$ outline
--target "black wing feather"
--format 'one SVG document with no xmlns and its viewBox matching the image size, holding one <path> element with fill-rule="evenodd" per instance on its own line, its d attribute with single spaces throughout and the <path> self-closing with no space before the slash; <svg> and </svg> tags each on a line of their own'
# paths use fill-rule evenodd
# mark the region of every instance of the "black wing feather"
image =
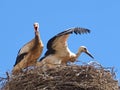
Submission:
<svg viewBox="0 0 120 90">
<path fill-rule="evenodd" d="M 90 30 L 85 28 L 75 27 L 77 28 L 72 28 L 62 32 L 56 35 L 57 36 L 61 36 L 62 35 L 76 33 L 74 34 L 79 34 L 90 33 Z"/>
<path fill-rule="evenodd" d="M 28 54 L 29 53 L 23 53 L 19 55 L 18 55 L 16 59 L 16 63 L 15 61 L 14 68 L 24 57 L 24 56 Z"/>
</svg>

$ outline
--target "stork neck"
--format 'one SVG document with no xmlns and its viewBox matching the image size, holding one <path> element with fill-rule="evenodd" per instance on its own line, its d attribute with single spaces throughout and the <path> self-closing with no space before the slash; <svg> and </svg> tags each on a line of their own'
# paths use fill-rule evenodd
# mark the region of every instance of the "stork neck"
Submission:
<svg viewBox="0 0 120 90">
<path fill-rule="evenodd" d="M 76 59 L 80 56 L 82 52 L 81 48 L 79 48 L 78 52 L 76 54 Z"/>
<path fill-rule="evenodd" d="M 35 31 L 35 38 L 39 40 L 40 38 L 40 36 L 39 31 Z"/>
</svg>

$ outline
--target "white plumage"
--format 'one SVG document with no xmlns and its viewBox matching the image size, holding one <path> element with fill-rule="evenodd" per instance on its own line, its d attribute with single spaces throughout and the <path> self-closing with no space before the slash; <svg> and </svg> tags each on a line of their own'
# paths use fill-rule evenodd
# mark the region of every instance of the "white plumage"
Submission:
<svg viewBox="0 0 120 90">
<path fill-rule="evenodd" d="M 79 34 L 90 33 L 90 30 L 84 28 L 80 28 L 78 27 L 76 28 L 72 28 L 62 32 L 58 34 L 49 40 L 47 44 L 47 50 L 44 57 L 40 59 L 40 63 L 39 61 L 37 66 L 40 66 L 44 64 L 44 65 L 48 65 L 50 67 L 56 65 L 65 65 L 69 62 L 73 62 L 76 61 L 76 60 L 80 55 L 83 51 L 84 52 L 90 56 L 92 58 L 94 57 L 90 54 L 85 46 L 81 46 L 76 54 L 70 51 L 70 49 L 69 49 L 67 44 L 67 40 L 70 35 L 71 34 L 76 33 L 74 34 Z"/>
</svg>

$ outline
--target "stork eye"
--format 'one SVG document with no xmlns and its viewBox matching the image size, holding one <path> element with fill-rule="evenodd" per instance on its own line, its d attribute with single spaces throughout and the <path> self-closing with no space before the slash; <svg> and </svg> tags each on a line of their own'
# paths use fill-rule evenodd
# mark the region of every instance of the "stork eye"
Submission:
<svg viewBox="0 0 120 90">
<path fill-rule="evenodd" d="M 87 50 L 85 47 L 84 50 Z"/>
</svg>

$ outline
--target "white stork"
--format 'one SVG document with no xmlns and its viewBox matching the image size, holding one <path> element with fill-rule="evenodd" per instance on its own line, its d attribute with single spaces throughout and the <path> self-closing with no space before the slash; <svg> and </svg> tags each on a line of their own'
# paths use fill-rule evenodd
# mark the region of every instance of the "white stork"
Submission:
<svg viewBox="0 0 120 90">
<path fill-rule="evenodd" d="M 34 27 L 35 35 L 34 39 L 33 39 L 29 42 L 27 43 L 19 50 L 16 60 L 13 70 L 13 74 L 15 74 L 19 72 L 23 69 L 28 67 L 29 66 L 35 66 L 36 63 L 38 58 L 39 58 L 42 52 L 43 48 L 43 44 L 40 37 L 39 30 L 39 24 L 38 23 L 34 23 Z"/>
<path fill-rule="evenodd" d="M 76 54 L 70 51 L 70 49 L 69 49 L 67 44 L 67 40 L 70 35 L 71 34 L 76 33 L 74 34 L 79 34 L 90 33 L 90 30 L 88 29 L 82 28 L 76 27 L 78 28 L 72 28 L 62 32 L 58 34 L 49 40 L 47 44 L 47 51 L 44 56 L 44 57 L 39 60 L 41 61 L 36 64 L 38 65 L 36 66 L 47 65 L 50 67 L 54 65 L 65 65 L 69 62 L 73 62 L 77 60 L 77 59 L 80 55 L 83 51 L 84 52 L 92 58 L 94 57 L 89 53 L 89 52 L 85 46 L 81 46 L 78 50 L 78 52 Z"/>
</svg>

